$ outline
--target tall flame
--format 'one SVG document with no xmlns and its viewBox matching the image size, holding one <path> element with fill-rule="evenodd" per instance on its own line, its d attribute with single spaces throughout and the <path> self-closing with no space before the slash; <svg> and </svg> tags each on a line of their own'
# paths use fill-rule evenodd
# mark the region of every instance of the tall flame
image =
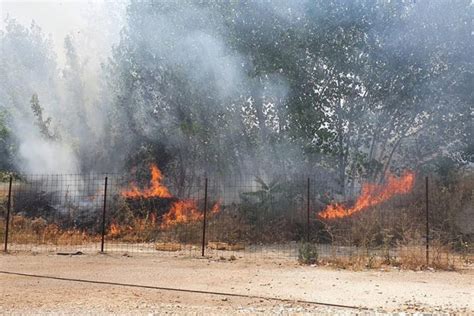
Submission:
<svg viewBox="0 0 474 316">
<path fill-rule="evenodd" d="M 162 222 L 160 226 L 163 229 L 182 223 L 202 221 L 203 217 L 203 213 L 199 209 L 196 200 L 187 199 L 189 200 L 179 200 L 172 203 L 168 212 L 163 215 Z M 168 198 L 173 197 L 168 189 L 162 182 L 164 177 L 159 169 L 156 165 L 150 165 L 151 177 L 150 186 L 144 189 L 140 189 L 136 185 L 132 184 L 129 189 L 121 192 L 123 197 L 132 199 L 147 198 Z M 214 204 L 210 210 L 211 215 L 220 212 L 220 203 L 218 202 Z M 119 226 L 111 226 L 109 231 L 119 234 Z M 156 221 L 156 216 L 152 212 L 150 220 L 153 225 Z"/>
<path fill-rule="evenodd" d="M 374 206 L 388 200 L 395 195 L 409 193 L 412 189 L 414 184 L 415 176 L 413 172 L 409 171 L 405 171 L 401 177 L 397 177 L 391 174 L 388 175 L 386 183 L 380 185 L 369 183 L 363 185 L 361 194 L 357 199 L 355 203 L 352 207 L 346 207 L 340 204 L 336 204 L 328 205 L 325 210 L 318 214 L 318 216 L 324 219 L 333 219 L 347 217 L 359 212 L 369 207 Z"/>
<path fill-rule="evenodd" d="M 151 165 L 150 170 L 151 174 L 150 187 L 142 190 L 135 185 L 132 184 L 130 189 L 122 192 L 122 196 L 133 199 L 140 198 L 150 198 L 154 197 L 167 198 L 172 197 L 167 187 L 162 184 L 163 176 L 159 168 L 155 165 Z"/>
</svg>

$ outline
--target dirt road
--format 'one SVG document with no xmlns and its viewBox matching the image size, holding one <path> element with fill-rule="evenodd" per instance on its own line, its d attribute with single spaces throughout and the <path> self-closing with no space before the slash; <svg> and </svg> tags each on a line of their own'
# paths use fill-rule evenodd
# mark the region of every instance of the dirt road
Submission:
<svg viewBox="0 0 474 316">
<path fill-rule="evenodd" d="M 470 314 L 474 312 L 474 273 L 472 269 L 459 272 L 421 272 L 390 270 L 386 271 L 377 270 L 356 272 L 320 267 L 301 266 L 291 261 L 252 261 L 240 258 L 235 261 L 149 255 L 126 256 L 118 255 L 84 255 L 74 256 L 10 254 L 0 256 L 0 313 L 49 313 L 90 314 L 171 313 L 201 314 L 268 313 L 277 314 L 324 313 L 353 314 L 361 311 L 356 309 L 299 302 L 306 301 L 367 308 L 371 311 L 387 312 L 400 311 L 451 312 Z M 206 292 L 218 292 L 241 296 L 211 294 Z M 81 282 L 86 280 L 104 283 Z M 184 289 L 198 292 L 178 291 Z M 286 300 L 276 300 L 268 298 L 277 298 Z M 124 284 L 140 286 L 133 287 Z"/>
</svg>

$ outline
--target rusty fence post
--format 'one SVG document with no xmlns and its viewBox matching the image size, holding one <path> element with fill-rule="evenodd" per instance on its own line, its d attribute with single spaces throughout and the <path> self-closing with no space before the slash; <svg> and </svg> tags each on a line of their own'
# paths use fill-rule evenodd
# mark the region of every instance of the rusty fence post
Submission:
<svg viewBox="0 0 474 316">
<path fill-rule="evenodd" d="M 104 253 L 105 233 L 106 221 L 106 216 L 107 196 L 107 190 L 108 182 L 108 178 L 106 175 L 105 179 L 104 188 L 104 195 L 103 206 L 102 219 L 101 238 L 101 253 Z"/>
<path fill-rule="evenodd" d="M 425 189 L 426 215 L 426 264 L 428 267 L 429 263 L 429 240 L 430 236 L 429 217 L 429 185 L 428 176 L 426 176 L 425 179 Z"/>
<path fill-rule="evenodd" d="M 310 179 L 308 176 L 307 181 L 307 214 L 306 233 L 306 240 L 309 244 L 310 238 Z"/>
<path fill-rule="evenodd" d="M 13 176 L 10 176 L 9 182 L 9 186 L 7 204 L 7 211 L 5 221 L 5 229 L 4 248 L 4 249 L 5 254 L 8 250 L 8 246 L 9 226 L 10 217 L 11 205 L 11 198 L 12 186 Z"/>
<path fill-rule="evenodd" d="M 205 178 L 205 183 L 204 200 L 204 204 L 203 221 L 202 240 L 202 248 L 201 255 L 203 256 L 205 255 L 205 251 L 206 231 L 206 222 L 207 218 L 208 198 L 208 178 Z"/>
</svg>

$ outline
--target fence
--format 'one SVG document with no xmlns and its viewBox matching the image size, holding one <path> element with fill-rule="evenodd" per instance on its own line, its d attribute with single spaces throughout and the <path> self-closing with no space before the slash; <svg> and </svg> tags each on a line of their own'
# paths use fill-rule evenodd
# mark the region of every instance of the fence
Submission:
<svg viewBox="0 0 474 316">
<path fill-rule="evenodd" d="M 395 197 L 358 215 L 336 220 L 322 220 L 316 214 L 328 205 L 336 192 L 314 177 L 301 176 L 293 177 L 283 176 L 265 179 L 254 176 L 244 176 L 229 178 L 197 178 L 179 183 L 166 183 L 159 170 L 152 170 L 152 178 L 133 178 L 112 174 L 66 175 L 25 175 L 14 178 L 0 186 L 0 200 L 3 222 L 0 226 L 0 236 L 5 251 L 104 252 L 134 252 L 188 255 L 298 257 L 301 242 L 315 244 L 321 256 L 356 256 L 362 253 L 369 256 L 382 256 L 395 257 L 400 255 L 400 247 L 396 247 L 396 243 L 407 236 L 393 236 L 394 232 L 401 235 L 406 229 L 414 234 L 411 245 L 424 254 L 428 262 L 430 238 L 430 213 L 428 179 L 419 182 L 410 193 Z M 420 190 L 425 192 L 424 199 L 420 199 Z"/>
</svg>

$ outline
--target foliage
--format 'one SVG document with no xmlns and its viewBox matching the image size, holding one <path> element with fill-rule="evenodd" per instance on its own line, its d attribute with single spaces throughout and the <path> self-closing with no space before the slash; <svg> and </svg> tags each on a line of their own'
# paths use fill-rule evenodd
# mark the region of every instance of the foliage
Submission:
<svg viewBox="0 0 474 316">
<path fill-rule="evenodd" d="M 0 182 L 4 182 L 3 181 L 8 175 L 8 171 L 13 171 L 14 146 L 12 138 L 11 132 L 6 123 L 6 117 L 5 112 L 0 111 L 0 156 L 2 157 L 0 160 Z M 6 172 L 2 172 L 5 170 Z"/>
<path fill-rule="evenodd" d="M 301 243 L 298 250 L 298 261 L 303 264 L 313 264 L 317 263 L 318 259 L 318 252 L 317 245 L 310 243 Z"/>
<path fill-rule="evenodd" d="M 51 117 L 44 118 L 43 115 L 44 108 L 39 104 L 38 94 L 33 94 L 31 98 L 31 108 L 36 119 L 35 123 L 39 129 L 41 135 L 46 139 L 51 141 L 60 139 L 60 135 L 58 134 L 57 130 L 53 132 L 51 125 L 52 121 Z"/>
<path fill-rule="evenodd" d="M 238 212 L 244 217 L 246 222 L 257 227 L 262 230 L 264 230 L 269 227 L 281 226 L 287 226 L 290 230 L 283 227 L 280 233 L 282 239 L 298 239 L 297 232 L 298 223 L 301 222 L 301 215 L 298 211 L 298 206 L 301 201 L 301 193 L 302 186 L 293 180 L 286 180 L 281 177 L 276 177 L 268 182 L 257 176 L 255 179 L 256 188 L 251 191 L 242 192 L 240 195 L 240 203 L 238 206 Z M 269 234 L 275 238 L 277 232 L 269 232 Z M 289 231 L 293 231 L 292 233 L 288 234 Z"/>
<path fill-rule="evenodd" d="M 343 198 L 355 195 L 360 183 L 369 180 L 382 182 L 386 172 L 408 168 L 418 171 L 434 170 L 444 177 L 473 163 L 472 115 L 474 66 L 472 57 L 471 2 L 464 0 L 448 1 L 346 1 L 326 0 L 304 1 L 184 1 L 129 1 L 119 39 L 97 73 L 86 73 L 90 60 L 84 57 L 79 34 L 68 34 L 64 41 L 64 64 L 59 64 L 50 38 L 34 22 L 27 28 L 9 16 L 5 21 L 5 28 L 0 34 L 0 73 L 5 74 L 0 81 L 0 170 L 11 170 L 21 166 L 26 151 L 16 150 L 38 133 L 47 138 L 59 137 L 72 148 L 80 171 L 129 171 L 145 169 L 150 162 L 156 162 L 178 189 L 195 183 L 203 174 L 265 174 L 327 171 L 327 176 L 316 179 L 322 186 L 331 179 L 338 186 L 334 193 Z M 270 187 L 258 193 L 243 196 L 249 207 L 267 209 L 273 198 L 285 202 L 285 193 Z M 51 130 L 51 119 L 46 113 L 52 117 L 61 134 Z"/>
<path fill-rule="evenodd" d="M 283 188 L 279 180 L 275 179 L 268 184 L 259 177 L 256 177 L 255 182 L 259 186 L 256 191 L 244 192 L 241 195 L 242 202 L 241 209 L 250 222 L 253 223 L 264 221 L 265 214 L 267 214 L 271 211 L 276 213 L 280 209 L 282 200 L 283 200 L 282 196 Z"/>
</svg>

